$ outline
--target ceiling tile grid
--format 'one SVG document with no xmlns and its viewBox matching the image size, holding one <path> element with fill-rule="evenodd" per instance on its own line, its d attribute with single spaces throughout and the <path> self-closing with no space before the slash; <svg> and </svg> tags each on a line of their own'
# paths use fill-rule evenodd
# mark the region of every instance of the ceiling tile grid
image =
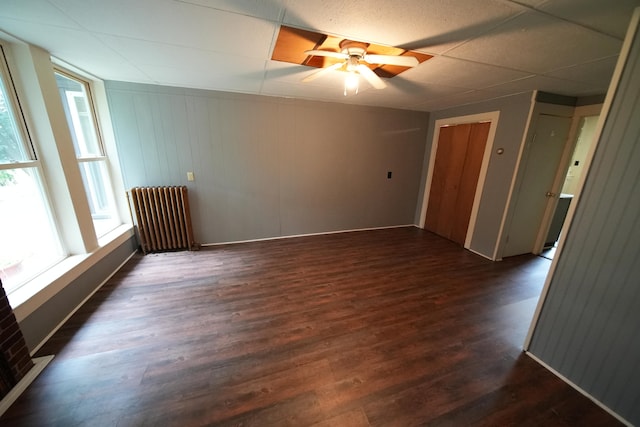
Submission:
<svg viewBox="0 0 640 427">
<path fill-rule="evenodd" d="M 50 0 L 63 10 L 74 20 L 80 23 L 87 32 L 118 36 L 138 40 L 144 40 L 173 45 L 197 48 L 233 55 L 265 58 L 269 51 L 272 37 L 277 25 L 273 22 L 223 10 L 170 0 L 111 0 L 107 1 L 63 0 Z"/>
<path fill-rule="evenodd" d="M 49 25 L 53 27 L 61 27 L 82 30 L 82 26 L 67 16 L 67 14 L 59 8 L 46 0 L 3 0 L 0 9 L 0 18 L 8 18 L 15 21 L 21 21 L 25 23 Z"/>
<path fill-rule="evenodd" d="M 562 79 L 587 83 L 595 85 L 599 87 L 607 86 L 611 79 L 618 59 L 617 55 L 606 58 L 600 59 L 594 61 L 558 69 L 547 73 L 545 75 Z"/>
<path fill-rule="evenodd" d="M 102 79 L 187 87 L 344 103 L 430 111 L 533 90 L 541 90 L 572 96 L 603 94 L 607 89 L 630 17 L 639 0 L 405 0 L 401 2 L 348 0 L 3 0 L 0 9 L 0 32 L 46 49 L 55 57 Z M 319 69 L 314 67 L 271 60 L 282 25 L 318 33 L 341 40 L 346 39 L 430 54 L 435 56 L 391 78 L 384 76 L 385 89 L 374 89 L 363 80 L 357 95 L 343 96 L 344 71 L 332 71 L 304 84 L 302 80 Z"/>
<path fill-rule="evenodd" d="M 532 73 L 544 73 L 556 69 L 611 56 L 617 54 L 621 47 L 621 41 L 613 37 L 596 33 L 587 29 L 545 15 L 527 12 L 494 29 L 490 32 L 447 52 L 446 56 L 496 65 Z"/>
<path fill-rule="evenodd" d="M 332 35 L 338 35 L 367 42 L 403 47 L 428 53 L 442 53 L 454 45 L 485 31 L 522 10 L 520 5 L 499 0 L 487 0 L 480 2 L 476 0 L 420 0 L 397 2 L 378 0 L 365 2 L 357 0 L 330 0 L 324 1 L 290 0 L 287 4 L 284 20 L 285 24 L 304 28 L 317 29 Z"/>
<path fill-rule="evenodd" d="M 582 0 L 578 2 L 574 0 L 547 0 L 540 6 L 540 10 L 554 16 L 574 22 L 597 31 L 613 36 L 620 39 L 624 38 L 627 28 L 623 23 L 628 22 L 632 10 L 636 7 L 640 6 L 640 2 L 636 0 L 616 0 L 612 1 L 600 0 Z"/>
</svg>

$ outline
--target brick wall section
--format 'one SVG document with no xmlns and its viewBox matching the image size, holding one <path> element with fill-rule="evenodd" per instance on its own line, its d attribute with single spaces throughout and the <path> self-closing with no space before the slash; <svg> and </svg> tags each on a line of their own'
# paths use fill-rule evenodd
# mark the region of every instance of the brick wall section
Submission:
<svg viewBox="0 0 640 427">
<path fill-rule="evenodd" d="M 11 371 L 10 375 L 2 377 L 12 377 L 16 382 L 20 381 L 29 370 L 34 366 L 21 331 L 18 324 L 3 287 L 0 280 L 0 351 L 6 363 L 1 364 L 9 367 Z M 1 391 L 0 398 L 4 397 L 6 389 Z"/>
</svg>

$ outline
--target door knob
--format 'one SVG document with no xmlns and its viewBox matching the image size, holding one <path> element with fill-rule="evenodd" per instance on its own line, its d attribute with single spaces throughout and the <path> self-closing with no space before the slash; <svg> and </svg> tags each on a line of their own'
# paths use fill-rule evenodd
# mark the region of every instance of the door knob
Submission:
<svg viewBox="0 0 640 427">
<path fill-rule="evenodd" d="M 546 193 L 546 197 L 555 197 L 556 195 L 557 194 L 549 191 L 547 192 Z"/>
</svg>

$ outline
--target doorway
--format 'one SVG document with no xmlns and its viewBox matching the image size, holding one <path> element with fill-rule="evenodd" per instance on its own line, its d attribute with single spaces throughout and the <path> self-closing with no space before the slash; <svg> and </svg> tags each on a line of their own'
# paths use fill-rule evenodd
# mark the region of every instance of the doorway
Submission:
<svg viewBox="0 0 640 427">
<path fill-rule="evenodd" d="M 438 143 L 426 218 L 424 226 L 428 230 L 464 246 L 483 157 L 490 125 L 489 121 L 448 126 L 441 127 Z"/>
<path fill-rule="evenodd" d="M 562 170 L 562 184 L 549 226 L 545 236 L 540 255 L 549 259 L 553 259 L 568 210 L 580 190 L 589 152 L 591 152 L 594 141 L 599 114 L 600 106 L 589 108 L 581 111 L 579 106 L 576 111 L 575 121 L 578 127 L 571 133 L 575 136 L 570 147 L 571 155 L 568 162 Z"/>
<path fill-rule="evenodd" d="M 499 116 L 499 111 L 437 120 L 435 123 L 420 219 L 421 226 L 458 243 L 468 249 L 471 243 L 477 214 Z"/>
<path fill-rule="evenodd" d="M 544 216 L 550 202 L 556 196 L 552 191 L 554 182 L 561 164 L 561 159 L 566 147 L 572 120 L 570 117 L 559 116 L 540 113 L 535 124 L 535 129 L 524 150 L 522 164 L 523 170 L 520 184 L 516 191 L 517 197 L 513 210 L 513 214 L 504 247 L 503 257 L 534 253 L 538 235 L 543 225 Z"/>
</svg>

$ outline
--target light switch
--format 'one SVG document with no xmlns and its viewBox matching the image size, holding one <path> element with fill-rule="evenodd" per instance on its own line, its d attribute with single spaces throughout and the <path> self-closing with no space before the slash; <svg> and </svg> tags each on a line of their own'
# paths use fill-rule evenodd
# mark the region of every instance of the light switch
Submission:
<svg viewBox="0 0 640 427">
<path fill-rule="evenodd" d="M 189 181 L 193 181 L 195 180 L 194 175 L 194 173 L 190 171 L 188 172 L 187 173 L 187 180 Z"/>
</svg>

